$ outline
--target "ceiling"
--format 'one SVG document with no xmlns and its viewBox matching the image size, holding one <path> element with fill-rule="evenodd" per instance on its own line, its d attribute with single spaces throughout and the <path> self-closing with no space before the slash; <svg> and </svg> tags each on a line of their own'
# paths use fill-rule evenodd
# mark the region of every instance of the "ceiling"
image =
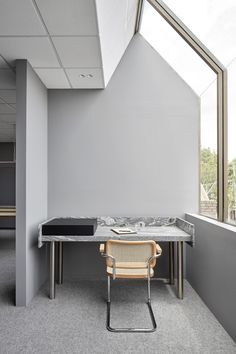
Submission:
<svg viewBox="0 0 236 354">
<path fill-rule="evenodd" d="M 0 5 L 0 141 L 15 141 L 15 133 L 16 96 L 15 77 L 15 59 L 27 59 L 45 85 L 49 89 L 102 89 L 106 87 L 135 32 L 135 28 L 138 0 L 23 0 L 1 0 Z"/>
<path fill-rule="evenodd" d="M 5 67 L 7 63 L 10 67 L 14 67 L 16 59 L 27 59 L 35 70 L 47 88 L 105 88 L 134 33 L 138 0 L 36 0 L 2 0 L 0 4 L 0 54 L 2 58 L 0 62 L 0 68 Z"/>
</svg>

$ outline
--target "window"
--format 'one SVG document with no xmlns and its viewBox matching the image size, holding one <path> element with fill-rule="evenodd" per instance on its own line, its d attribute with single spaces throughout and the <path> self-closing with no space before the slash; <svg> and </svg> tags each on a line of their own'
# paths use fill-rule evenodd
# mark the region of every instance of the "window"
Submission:
<svg viewBox="0 0 236 354">
<path fill-rule="evenodd" d="M 155 10 L 147 1 L 144 1 L 143 10 L 143 14 L 141 23 L 140 32 L 142 35 L 151 45 L 172 67 L 199 96 L 203 92 L 216 77 L 216 76 L 213 72 L 205 63 L 175 31 Z"/>
<path fill-rule="evenodd" d="M 202 42 L 228 70 L 228 137 L 227 141 L 228 147 L 228 161 L 227 182 L 224 186 L 217 178 L 218 164 L 217 166 L 219 143 L 217 139 L 217 90 L 216 75 L 172 28 L 146 0 L 144 6 L 140 32 L 146 39 L 200 97 L 201 105 L 201 139 L 200 162 L 200 180 L 201 184 L 200 203 L 200 213 L 217 219 L 218 205 L 222 205 L 226 211 L 226 221 L 236 224 L 236 141 L 235 137 L 236 127 L 236 43 L 236 4 L 235 0 L 201 0 L 195 1 L 183 0 L 179 1 L 173 0 L 164 0 L 164 2 Z M 218 193 L 219 187 L 224 188 L 226 184 L 228 189 L 223 191 L 228 197 L 226 205 Z"/>
<path fill-rule="evenodd" d="M 218 182 L 217 177 L 217 93 L 216 79 L 202 94 L 200 98 L 201 110 L 201 127 L 200 150 L 200 214 L 214 218 L 217 218 L 218 195 L 217 194 L 218 191 L 217 186 Z"/>
</svg>

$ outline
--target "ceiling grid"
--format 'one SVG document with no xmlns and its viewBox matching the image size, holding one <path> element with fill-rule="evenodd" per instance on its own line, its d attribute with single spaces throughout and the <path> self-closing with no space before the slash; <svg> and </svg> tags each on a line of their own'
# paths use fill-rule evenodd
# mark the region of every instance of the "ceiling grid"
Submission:
<svg viewBox="0 0 236 354">
<path fill-rule="evenodd" d="M 0 18 L 0 141 L 13 141 L 15 132 L 15 59 L 27 59 L 37 74 L 48 89 L 104 89 L 108 83 L 134 33 L 135 27 L 134 19 L 137 12 L 138 0 L 112 0 L 52 0 L 1 0 Z M 118 51 L 114 51 L 114 45 L 118 47 Z"/>
</svg>

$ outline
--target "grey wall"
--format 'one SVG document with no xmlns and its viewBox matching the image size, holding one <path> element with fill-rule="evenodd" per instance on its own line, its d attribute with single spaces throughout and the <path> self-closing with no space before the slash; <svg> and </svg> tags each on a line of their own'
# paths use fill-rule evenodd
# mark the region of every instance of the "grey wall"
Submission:
<svg viewBox="0 0 236 354">
<path fill-rule="evenodd" d="M 201 216 L 187 215 L 187 220 L 195 225 L 196 231 L 196 246 L 193 248 L 187 246 L 187 278 L 192 286 L 198 293 L 223 326 L 233 338 L 236 342 L 236 307 L 235 303 L 236 295 L 235 268 L 236 270 L 236 234 L 235 227 L 220 223 Z"/>
<path fill-rule="evenodd" d="M 108 86 L 105 90 L 49 90 L 49 131 L 48 148 L 49 166 L 48 175 L 49 187 L 48 200 L 49 216 L 90 215 L 182 215 L 187 211 L 197 211 L 198 203 L 198 144 L 199 122 L 199 99 L 168 65 L 147 43 L 139 34 L 132 41 Z M 94 257 L 94 264 L 102 264 L 95 245 L 66 245 L 65 258 L 65 275 L 75 278 L 100 275 L 104 271 L 98 266 L 84 270 L 78 267 L 85 255 Z"/>
<path fill-rule="evenodd" d="M 46 248 L 37 249 L 38 224 L 47 218 L 47 90 L 26 60 L 18 60 L 16 67 L 17 105 L 16 134 L 16 207 L 17 212 L 16 225 L 16 305 L 20 306 L 28 304 L 46 278 L 47 273 L 46 268 Z"/>
</svg>

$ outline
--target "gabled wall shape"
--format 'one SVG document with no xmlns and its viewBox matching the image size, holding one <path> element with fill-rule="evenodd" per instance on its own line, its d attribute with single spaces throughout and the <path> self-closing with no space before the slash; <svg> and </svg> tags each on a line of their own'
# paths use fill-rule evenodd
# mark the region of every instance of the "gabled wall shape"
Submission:
<svg viewBox="0 0 236 354">
<path fill-rule="evenodd" d="M 18 60 L 16 66 L 17 107 L 16 142 L 16 240 L 16 306 L 26 306 L 36 293 L 46 278 L 46 248 L 37 249 L 38 228 L 38 224 L 47 218 L 47 90 L 26 60 Z"/>
<path fill-rule="evenodd" d="M 183 215 L 187 211 L 198 210 L 198 160 L 199 138 L 199 99 L 174 71 L 140 35 L 135 35 L 109 83 L 105 90 L 89 91 L 49 90 L 49 169 L 48 173 L 49 183 L 49 216 L 92 215 Z M 103 265 L 95 245 L 84 245 L 67 244 L 65 248 L 65 277 L 75 278 L 86 277 L 98 277 L 103 275 Z M 83 258 L 91 256 L 96 267 L 84 268 Z M 163 267 L 158 276 L 167 275 Z M 160 261 L 165 263 L 165 257 Z"/>
</svg>

